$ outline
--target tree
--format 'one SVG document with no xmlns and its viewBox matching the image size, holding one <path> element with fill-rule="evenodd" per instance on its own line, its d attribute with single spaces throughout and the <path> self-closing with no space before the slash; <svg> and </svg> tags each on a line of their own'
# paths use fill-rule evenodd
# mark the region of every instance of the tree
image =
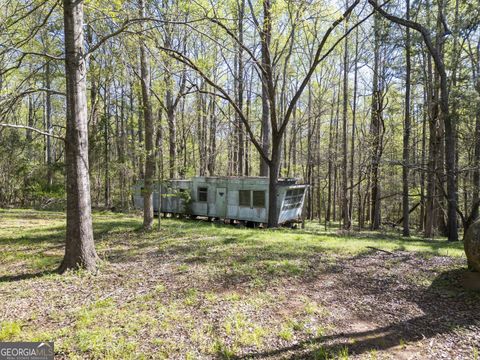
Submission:
<svg viewBox="0 0 480 360">
<path fill-rule="evenodd" d="M 73 0 L 64 0 L 65 73 L 66 77 L 66 143 L 65 147 L 66 157 L 67 218 L 66 240 L 65 255 L 59 269 L 60 273 L 70 269 L 84 268 L 91 271 L 96 271 L 98 257 L 95 250 L 92 225 L 89 172 L 88 149 L 86 78 L 86 69 L 84 48 L 83 17 L 83 1 Z"/>
<path fill-rule="evenodd" d="M 465 230 L 478 218 L 479 202 L 480 123 L 474 104 L 478 104 L 478 12 L 473 4 L 458 1 L 428 0 L 413 5 L 398 1 L 378 5 L 380 10 L 426 28 L 433 52 L 420 31 L 391 21 L 369 5 L 352 12 L 350 21 L 333 22 L 335 16 L 324 2 L 248 0 L 197 2 L 163 0 L 157 3 L 145 2 L 145 13 L 139 16 L 138 3 L 98 2 L 84 10 L 88 115 L 90 192 L 93 207 L 128 210 L 132 205 L 131 188 L 154 167 L 147 163 L 148 113 L 154 124 L 155 155 L 166 177 L 189 177 L 193 175 L 248 175 L 297 176 L 309 184 L 306 216 L 340 220 L 345 228 L 354 217 L 361 227 L 403 223 L 404 234 L 419 229 L 425 237 L 446 236 L 451 175 L 448 163 L 448 133 L 454 136 L 455 211 Z M 65 137 L 64 40 L 60 2 L 33 0 L 38 7 L 18 7 L 19 1 L 7 1 L 0 23 L 0 206 L 62 206 L 65 199 Z M 450 128 L 440 105 L 445 95 L 439 61 L 443 62 L 447 80 Z M 141 45 L 145 51 L 143 73 L 140 59 Z M 344 2 L 338 6 L 338 15 L 345 12 Z"/>
<path fill-rule="evenodd" d="M 371 152 L 371 211 L 370 215 L 371 219 L 371 229 L 375 230 L 379 229 L 381 221 L 381 188 L 379 170 L 381 157 L 383 150 L 382 148 L 383 144 L 383 94 L 382 89 L 383 79 L 381 75 L 380 52 L 380 47 L 381 41 L 380 37 L 381 31 L 381 20 L 378 15 L 374 15 L 374 59 L 372 83 L 371 120 L 370 132 L 372 145 Z"/>
<path fill-rule="evenodd" d="M 348 197 L 348 182 L 347 171 L 348 153 L 347 149 L 348 145 L 348 141 L 347 137 L 348 127 L 348 72 L 349 67 L 348 60 L 348 37 L 346 37 L 344 46 L 343 69 L 343 101 L 342 110 L 343 108 L 342 117 L 343 122 L 342 125 L 342 150 L 343 154 L 342 159 L 342 212 L 343 228 L 347 230 L 351 228 L 351 222 Z M 349 22 L 345 22 L 345 28 L 346 30 Z"/>
<path fill-rule="evenodd" d="M 410 93 L 411 79 L 410 81 L 411 73 L 411 53 L 410 28 L 406 27 L 406 34 L 405 46 L 406 66 L 405 91 L 405 107 L 404 126 L 403 149 L 403 166 L 402 171 L 403 193 L 402 198 L 403 220 L 403 236 L 408 237 L 410 236 L 409 220 L 409 159 L 410 133 L 411 128 L 410 119 Z M 406 20 L 410 20 L 410 0 L 407 0 L 406 5 Z"/>
<path fill-rule="evenodd" d="M 239 116 L 253 144 L 259 153 L 262 160 L 268 164 L 269 174 L 268 227 L 278 227 L 277 204 L 277 189 L 281 158 L 282 139 L 290 121 L 297 102 L 308 84 L 317 67 L 333 50 L 340 40 L 336 42 L 323 54 L 324 49 L 330 36 L 336 27 L 346 19 L 358 4 L 360 0 L 357 0 L 326 30 L 317 47 L 313 58 L 299 86 L 295 90 L 283 116 L 279 116 L 277 109 L 277 83 L 275 79 L 273 68 L 274 64 L 270 53 L 271 49 L 264 49 L 265 58 L 261 63 L 247 47 L 243 48 L 257 67 L 258 71 L 262 74 L 262 81 L 266 83 L 271 131 L 271 148 L 270 153 L 266 153 L 260 141 L 257 140 L 247 117 L 227 90 L 215 82 L 192 60 L 185 54 L 170 48 L 162 47 L 164 51 L 177 60 L 185 64 L 193 70 L 218 92 L 218 95 L 228 102 Z M 240 42 L 232 31 L 221 22 L 218 17 L 208 18 L 213 23 L 217 25 L 226 32 L 228 36 L 232 38 L 236 44 Z M 269 31 L 264 30 L 260 32 L 261 41 L 266 42 Z M 269 14 L 268 1 L 264 2 L 265 10 Z"/>
<path fill-rule="evenodd" d="M 458 241 L 457 216 L 457 199 L 456 188 L 457 181 L 456 177 L 455 154 L 455 145 L 454 120 L 449 109 L 449 101 L 448 78 L 443 59 L 442 53 L 434 46 L 428 29 L 417 22 L 400 18 L 387 12 L 379 6 L 375 0 L 369 0 L 369 2 L 380 15 L 393 22 L 408 28 L 413 29 L 420 33 L 427 48 L 434 61 L 436 69 L 440 78 L 440 109 L 445 129 L 445 159 L 447 176 L 447 193 L 446 195 L 448 204 L 447 213 L 448 224 L 447 227 L 449 241 Z"/>
<path fill-rule="evenodd" d="M 145 137 L 145 170 L 143 196 L 144 200 L 144 217 L 143 226 L 144 230 L 148 231 L 152 230 L 154 217 L 153 204 L 153 184 L 155 173 L 155 158 L 154 135 L 154 125 L 152 113 L 152 107 L 150 99 L 150 75 L 146 45 L 141 40 L 140 47 L 140 74 L 141 82 L 142 104 L 142 109 L 144 121 Z M 145 5 L 144 0 L 139 0 L 140 16 L 141 18 L 145 17 Z"/>
<path fill-rule="evenodd" d="M 270 152 L 271 136 L 270 111 L 270 105 L 268 99 L 268 93 L 266 73 L 261 71 L 261 86 L 262 94 L 261 92 L 262 110 L 262 151 L 267 154 Z M 271 4 L 270 0 L 263 0 L 263 23 L 261 29 L 261 64 L 264 69 L 268 66 L 267 62 L 269 49 L 271 40 Z M 260 176 L 269 176 L 269 169 L 268 162 L 261 156 L 260 163 Z M 252 8 L 251 0 L 248 1 L 251 8 Z"/>
</svg>

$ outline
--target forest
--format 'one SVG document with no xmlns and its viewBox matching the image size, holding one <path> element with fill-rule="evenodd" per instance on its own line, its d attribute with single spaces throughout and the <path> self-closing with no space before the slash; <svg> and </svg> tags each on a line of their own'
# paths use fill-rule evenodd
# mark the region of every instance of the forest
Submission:
<svg viewBox="0 0 480 360">
<path fill-rule="evenodd" d="M 480 345 L 478 315 L 480 295 L 480 115 L 480 2 L 476 0 L 130 0 L 0 0 L 0 299 L 0 341 L 55 341 L 55 358 L 280 358 L 297 359 L 372 358 L 477 358 Z M 267 178 L 266 225 L 256 230 L 225 223 L 219 219 L 194 219 L 156 214 L 154 197 L 160 183 L 195 177 Z M 282 182 L 293 178 L 306 185 L 301 222 L 296 230 L 280 226 L 277 200 Z M 136 209 L 134 187 L 142 182 L 143 209 Z"/>
</svg>

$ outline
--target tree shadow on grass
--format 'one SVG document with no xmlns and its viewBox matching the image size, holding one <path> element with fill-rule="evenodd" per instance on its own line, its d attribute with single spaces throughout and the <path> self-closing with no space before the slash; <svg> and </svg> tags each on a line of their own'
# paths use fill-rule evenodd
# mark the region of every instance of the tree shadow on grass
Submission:
<svg viewBox="0 0 480 360">
<path fill-rule="evenodd" d="M 360 355 L 366 352 L 384 350 L 445 334 L 461 329 L 470 329 L 477 332 L 480 327 L 480 320 L 478 316 L 480 312 L 480 292 L 462 289 L 460 282 L 467 269 L 457 269 L 444 272 L 438 275 L 427 289 L 408 290 L 402 294 L 405 300 L 416 303 L 425 314 L 402 321 L 364 331 L 342 332 L 332 335 L 310 338 L 290 346 L 261 352 L 251 352 L 235 358 L 240 359 L 263 358 L 302 359 L 324 359 L 331 358 L 342 349 L 347 348 L 350 355 Z M 364 295 L 374 290 L 370 287 L 372 283 L 365 278 Z M 371 317 L 375 316 L 372 311 Z"/>
<path fill-rule="evenodd" d="M 0 283 L 13 282 L 30 279 L 39 278 L 50 275 L 54 274 L 57 272 L 50 270 L 45 270 L 47 271 L 42 271 L 34 273 L 27 273 L 15 275 L 10 275 L 0 276 Z"/>
<path fill-rule="evenodd" d="M 21 255 L 27 262 L 34 257 L 42 256 L 43 252 L 53 251 L 57 252 L 63 249 L 66 235 L 65 226 L 55 226 L 53 227 L 42 227 L 39 232 L 30 231 L 20 237 L 0 237 L 0 246 L 4 244 L 10 247 L 9 251 L 25 252 Z M 102 243 L 113 230 L 117 231 L 130 230 L 138 230 L 139 226 L 138 221 L 131 219 L 117 219 L 110 221 L 94 221 L 93 225 L 94 229 L 94 238 L 96 243 Z M 40 270 L 38 267 L 29 273 L 12 274 L 8 274 L 0 276 L 0 283 L 8 282 L 12 282 L 42 277 L 56 273 L 56 267 L 61 263 L 61 256 L 58 256 L 58 263 L 54 267 L 50 266 L 45 270 Z M 57 255 L 48 255 L 52 257 Z M 8 267 L 8 264 L 3 265 Z"/>
<path fill-rule="evenodd" d="M 0 245 L 4 244 L 13 245 L 32 245 L 40 243 L 48 243 L 55 244 L 65 241 L 66 231 L 66 225 L 59 225 L 61 226 L 46 227 L 42 227 L 39 231 L 31 230 L 25 232 L 25 235 L 18 237 L 17 236 L 9 237 L 0 236 Z M 116 219 L 112 221 L 93 222 L 94 238 L 96 242 L 100 242 L 104 236 L 111 232 L 113 230 L 138 230 L 139 226 L 138 221 L 131 219 Z"/>
<path fill-rule="evenodd" d="M 335 263 L 335 251 L 328 246 L 328 241 L 312 239 L 298 248 L 295 239 L 287 238 L 283 241 L 268 241 L 263 230 L 257 229 L 238 229 L 233 232 L 228 231 L 232 226 L 219 223 L 213 223 L 201 220 L 174 219 L 174 222 L 167 222 L 159 236 L 158 241 L 152 237 L 144 239 L 127 239 L 122 247 L 108 251 L 106 258 L 109 262 L 118 263 L 142 257 L 150 257 L 158 259 L 158 264 L 169 262 L 178 262 L 193 266 L 197 265 L 209 267 L 213 270 L 210 274 L 214 277 L 213 281 L 220 287 L 225 289 L 254 281 L 268 283 L 272 280 L 283 278 L 301 278 L 302 282 L 315 281 L 320 273 L 337 273 L 342 271 L 341 266 Z M 377 250 L 365 248 L 357 256 L 369 256 Z M 275 232 L 283 233 L 278 230 L 269 230 L 269 236 L 275 237 Z M 162 246 L 162 237 L 167 239 L 166 247 Z"/>
</svg>

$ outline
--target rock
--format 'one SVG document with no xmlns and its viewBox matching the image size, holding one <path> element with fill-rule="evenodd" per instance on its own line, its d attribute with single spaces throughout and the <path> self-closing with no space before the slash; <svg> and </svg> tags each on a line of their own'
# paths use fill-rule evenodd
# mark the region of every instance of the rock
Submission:
<svg viewBox="0 0 480 360">
<path fill-rule="evenodd" d="M 464 247 L 468 262 L 470 267 L 474 269 L 475 271 L 480 272 L 480 221 L 477 221 L 471 225 L 468 229 L 464 237 Z"/>
<path fill-rule="evenodd" d="M 463 274 L 461 280 L 461 285 L 465 288 L 470 290 L 479 291 L 480 291 L 480 273 L 478 272 L 472 272 L 468 271 Z"/>
</svg>

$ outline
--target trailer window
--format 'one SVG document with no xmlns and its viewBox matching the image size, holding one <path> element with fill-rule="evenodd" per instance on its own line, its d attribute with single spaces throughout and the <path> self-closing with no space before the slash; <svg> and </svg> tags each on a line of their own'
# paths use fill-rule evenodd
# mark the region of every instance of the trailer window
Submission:
<svg viewBox="0 0 480 360">
<path fill-rule="evenodd" d="M 239 206 L 251 207 L 250 206 L 250 191 L 248 190 L 239 190 Z"/>
<path fill-rule="evenodd" d="M 265 191 L 253 191 L 253 207 L 260 208 L 265 208 Z"/>
<path fill-rule="evenodd" d="M 288 210 L 297 208 L 301 208 L 303 196 L 304 192 L 304 188 L 298 188 L 300 189 L 292 189 L 287 191 L 283 205 L 282 210 Z"/>
<path fill-rule="evenodd" d="M 208 196 L 208 188 L 206 187 L 199 187 L 198 190 L 198 201 L 201 202 L 207 202 Z"/>
</svg>

